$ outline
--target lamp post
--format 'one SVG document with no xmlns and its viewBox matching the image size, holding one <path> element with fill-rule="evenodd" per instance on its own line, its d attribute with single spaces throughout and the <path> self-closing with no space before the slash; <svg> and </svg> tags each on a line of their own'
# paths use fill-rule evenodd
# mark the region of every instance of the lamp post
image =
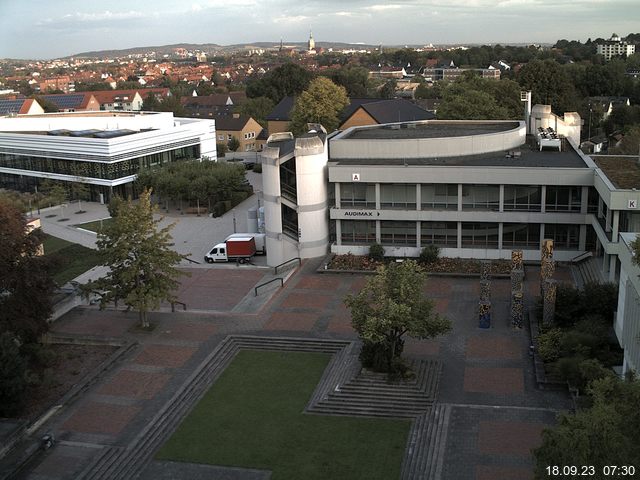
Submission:
<svg viewBox="0 0 640 480">
<path fill-rule="evenodd" d="M 589 121 L 588 136 L 588 140 L 592 139 L 591 138 L 591 132 L 592 114 L 592 109 L 590 104 L 589 117 Z"/>
</svg>

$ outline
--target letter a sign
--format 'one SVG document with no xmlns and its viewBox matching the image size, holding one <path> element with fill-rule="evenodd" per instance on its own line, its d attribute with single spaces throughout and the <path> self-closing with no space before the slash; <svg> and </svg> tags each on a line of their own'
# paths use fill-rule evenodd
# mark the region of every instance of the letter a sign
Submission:
<svg viewBox="0 0 640 480">
<path fill-rule="evenodd" d="M 352 181 L 355 182 L 359 182 L 360 180 L 360 174 L 358 173 L 352 173 Z"/>
</svg>

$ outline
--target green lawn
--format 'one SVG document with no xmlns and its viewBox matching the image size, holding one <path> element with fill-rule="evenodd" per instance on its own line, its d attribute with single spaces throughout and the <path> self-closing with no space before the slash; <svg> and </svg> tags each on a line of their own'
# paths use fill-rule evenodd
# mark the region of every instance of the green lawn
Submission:
<svg viewBox="0 0 640 480">
<path fill-rule="evenodd" d="M 390 480 L 400 478 L 401 465 L 410 426 L 410 420 L 375 419 L 302 414 L 331 356 L 325 354 L 251 351 L 244 350 L 239 353 L 234 360 L 156 456 L 157 459 L 272 470 L 272 480 L 340 480 L 373 479 Z"/>
<path fill-rule="evenodd" d="M 97 233 L 100 229 L 102 227 L 107 225 L 113 221 L 112 217 L 107 219 L 99 220 L 85 223 L 76 225 L 76 227 L 78 227 L 95 232 Z"/>
<path fill-rule="evenodd" d="M 54 279 L 58 285 L 63 285 L 74 278 L 92 268 L 100 263 L 97 251 L 50 235 L 46 235 L 43 243 L 45 256 L 52 258 L 53 262 L 52 271 Z"/>
</svg>

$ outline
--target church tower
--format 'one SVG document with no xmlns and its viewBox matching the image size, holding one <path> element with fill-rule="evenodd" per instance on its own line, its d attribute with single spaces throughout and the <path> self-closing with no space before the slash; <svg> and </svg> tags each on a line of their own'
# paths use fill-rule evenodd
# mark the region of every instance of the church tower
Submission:
<svg viewBox="0 0 640 480">
<path fill-rule="evenodd" d="M 310 35 L 308 43 L 308 51 L 315 51 L 315 42 L 313 38 L 312 32 L 310 32 Z"/>
</svg>

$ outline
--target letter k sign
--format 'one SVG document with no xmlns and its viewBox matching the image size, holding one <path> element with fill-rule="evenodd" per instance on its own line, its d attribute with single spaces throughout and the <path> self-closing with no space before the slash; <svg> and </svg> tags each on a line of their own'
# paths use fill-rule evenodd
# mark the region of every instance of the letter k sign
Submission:
<svg viewBox="0 0 640 480">
<path fill-rule="evenodd" d="M 631 209 L 636 209 L 637 207 L 637 200 L 628 200 L 628 208 Z"/>
</svg>

